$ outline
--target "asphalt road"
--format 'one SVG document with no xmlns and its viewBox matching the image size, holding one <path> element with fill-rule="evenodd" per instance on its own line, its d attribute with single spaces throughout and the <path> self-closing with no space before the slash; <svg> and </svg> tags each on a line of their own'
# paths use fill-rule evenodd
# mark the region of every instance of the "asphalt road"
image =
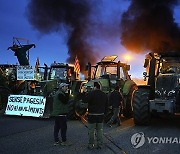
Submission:
<svg viewBox="0 0 180 154">
<path fill-rule="evenodd" d="M 73 145 L 65 147 L 63 146 L 53 146 L 53 127 L 54 123 L 53 119 L 42 119 L 27 117 L 5 116 L 0 116 L 0 154 L 31 154 L 37 153 L 41 154 L 66 153 L 72 154 L 76 153 L 80 154 L 97 153 L 103 153 L 111 154 L 115 153 L 119 154 L 123 153 L 132 154 L 152 154 L 150 153 L 159 154 L 180 154 L 180 118 L 159 118 L 153 120 L 151 126 L 134 126 L 132 119 L 123 119 L 123 124 L 119 127 L 115 125 L 111 128 L 104 125 L 104 145 L 103 149 L 98 149 L 88 150 L 87 147 L 88 140 L 87 131 L 87 127 L 82 122 L 78 121 L 68 121 L 68 127 L 67 138 Z M 131 138 L 133 143 L 132 145 Z"/>
</svg>

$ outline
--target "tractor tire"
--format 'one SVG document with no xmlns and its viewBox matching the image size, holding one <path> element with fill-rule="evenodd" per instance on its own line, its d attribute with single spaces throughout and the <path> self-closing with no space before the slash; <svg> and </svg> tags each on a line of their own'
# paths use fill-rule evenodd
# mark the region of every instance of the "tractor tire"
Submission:
<svg viewBox="0 0 180 154">
<path fill-rule="evenodd" d="M 150 119 L 151 119 L 150 115 L 149 106 L 149 93 L 143 90 L 144 91 L 140 90 L 138 90 L 134 92 L 133 103 L 133 107 L 134 123 L 137 125 L 149 125 L 150 123 Z"/>
<path fill-rule="evenodd" d="M 124 117 L 128 118 L 132 118 L 133 116 L 133 106 L 132 101 L 133 103 L 133 96 L 136 89 L 137 91 L 137 86 L 136 85 L 132 86 L 128 95 L 127 96 L 126 95 L 124 99 L 125 103 L 124 101 L 125 107 L 123 110 L 123 113 Z"/>
</svg>

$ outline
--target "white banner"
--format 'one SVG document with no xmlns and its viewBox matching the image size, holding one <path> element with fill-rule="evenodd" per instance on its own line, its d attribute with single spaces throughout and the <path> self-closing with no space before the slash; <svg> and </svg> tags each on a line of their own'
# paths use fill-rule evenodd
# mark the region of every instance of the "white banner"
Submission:
<svg viewBox="0 0 180 154">
<path fill-rule="evenodd" d="M 31 66 L 17 66 L 17 80 L 34 80 L 34 68 Z"/>
<path fill-rule="evenodd" d="M 46 98 L 42 96 L 38 96 L 24 95 L 10 95 L 8 98 L 8 102 L 5 113 L 7 115 L 13 115 L 26 116 L 39 117 L 43 116 L 45 108 Z"/>
</svg>

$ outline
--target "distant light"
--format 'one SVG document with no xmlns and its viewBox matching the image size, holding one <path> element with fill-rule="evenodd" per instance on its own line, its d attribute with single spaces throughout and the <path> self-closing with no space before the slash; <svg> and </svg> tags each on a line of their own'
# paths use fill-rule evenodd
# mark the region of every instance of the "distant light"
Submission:
<svg viewBox="0 0 180 154">
<path fill-rule="evenodd" d="M 81 73 L 80 74 L 80 78 L 81 80 L 85 80 L 85 75 Z"/>
<path fill-rule="evenodd" d="M 125 57 L 124 58 L 127 63 L 133 59 L 133 57 L 127 54 L 123 56 Z"/>
</svg>

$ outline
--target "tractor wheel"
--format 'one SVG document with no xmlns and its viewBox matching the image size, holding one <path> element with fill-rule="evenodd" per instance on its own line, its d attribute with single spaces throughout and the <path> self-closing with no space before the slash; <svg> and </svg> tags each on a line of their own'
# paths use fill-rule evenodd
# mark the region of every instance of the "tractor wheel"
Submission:
<svg viewBox="0 0 180 154">
<path fill-rule="evenodd" d="M 136 89 L 137 91 L 137 86 L 135 85 L 133 86 L 132 86 L 128 95 L 127 96 L 126 95 L 124 99 L 125 103 L 124 101 L 125 106 L 123 110 L 123 115 L 127 118 L 132 118 L 133 116 L 133 104 L 132 106 L 133 96 Z"/>
<path fill-rule="evenodd" d="M 133 109 L 134 119 L 134 123 L 137 125 L 149 125 L 150 123 L 150 118 L 149 103 L 149 93 L 145 91 L 139 90 L 138 90 L 134 92 L 133 103 Z"/>
</svg>

